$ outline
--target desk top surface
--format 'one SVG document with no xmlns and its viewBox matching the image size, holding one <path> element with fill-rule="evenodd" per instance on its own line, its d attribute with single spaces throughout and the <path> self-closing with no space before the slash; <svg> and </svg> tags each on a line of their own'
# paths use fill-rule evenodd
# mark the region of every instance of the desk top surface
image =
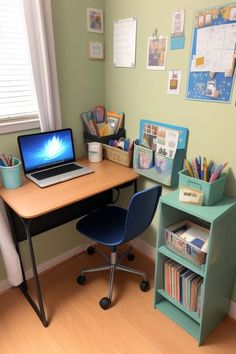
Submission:
<svg viewBox="0 0 236 354">
<path fill-rule="evenodd" d="M 0 197 L 19 215 L 27 219 L 30 219 L 42 215 L 73 203 L 82 200 L 111 188 L 136 179 L 138 178 L 138 174 L 132 169 L 112 162 L 104 159 L 101 163 L 89 163 L 87 159 L 82 159 L 78 162 L 83 165 L 91 168 L 96 172 L 83 176 L 45 188 L 41 188 L 24 177 L 22 186 L 16 189 L 10 190 L 0 187 Z"/>
</svg>

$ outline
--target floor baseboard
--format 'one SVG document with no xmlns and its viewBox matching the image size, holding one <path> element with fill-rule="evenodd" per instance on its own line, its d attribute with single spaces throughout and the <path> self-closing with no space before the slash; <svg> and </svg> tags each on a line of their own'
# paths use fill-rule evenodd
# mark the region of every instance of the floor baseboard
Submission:
<svg viewBox="0 0 236 354">
<path fill-rule="evenodd" d="M 40 264 L 37 266 L 38 274 L 39 274 L 53 267 L 78 254 L 83 252 L 86 247 L 80 245 L 64 253 L 45 262 Z M 7 279 L 0 282 L 0 294 L 5 291 L 12 287 L 12 286 L 8 281 Z M 32 278 L 33 274 L 32 269 L 31 269 L 27 271 L 26 272 L 26 279 Z"/>
<path fill-rule="evenodd" d="M 84 246 L 78 246 L 60 255 L 49 260 L 37 266 L 37 269 L 39 274 L 53 267 L 82 252 L 86 249 L 88 245 Z M 131 241 L 132 246 L 138 250 L 139 252 L 143 254 L 154 262 L 155 260 L 156 248 L 139 238 L 137 238 L 133 241 Z M 229 310 L 228 315 L 236 321 L 236 302 L 231 301 Z M 0 282 L 0 294 L 12 287 L 8 280 L 4 280 Z M 31 278 L 33 274 L 31 269 L 26 272 L 26 279 Z M 92 243 L 88 244 L 92 246 Z"/>
</svg>

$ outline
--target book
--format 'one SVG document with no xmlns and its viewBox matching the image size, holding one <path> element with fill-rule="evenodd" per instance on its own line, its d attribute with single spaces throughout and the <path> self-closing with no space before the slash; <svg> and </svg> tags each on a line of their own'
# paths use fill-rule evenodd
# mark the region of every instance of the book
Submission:
<svg viewBox="0 0 236 354">
<path fill-rule="evenodd" d="M 165 290 L 169 296 L 171 296 L 172 286 L 172 281 L 171 277 L 172 267 L 173 265 L 178 264 L 176 262 L 170 259 L 166 261 L 165 264 L 164 274 L 165 280 L 164 282 Z"/>
<path fill-rule="evenodd" d="M 186 277 L 190 275 L 191 271 L 187 269 L 186 268 L 186 272 L 185 270 L 180 276 L 180 285 L 181 289 L 180 294 L 180 302 L 181 302 L 184 307 L 186 303 L 186 289 L 185 291 L 186 285 Z"/>
<path fill-rule="evenodd" d="M 153 152 L 152 150 L 141 145 L 137 145 L 136 143 L 135 148 L 135 150 L 136 152 L 134 156 L 133 163 L 133 168 L 146 170 L 152 168 L 154 163 L 153 158 Z"/>
<path fill-rule="evenodd" d="M 202 310 L 203 294 L 203 279 L 199 282 L 199 286 L 197 292 L 196 306 L 196 310 L 198 314 L 199 318 L 201 315 Z"/>
<path fill-rule="evenodd" d="M 170 260 L 165 261 L 164 266 L 164 289 L 168 294 L 169 292 L 169 286 L 168 271 L 168 267 L 171 262 L 173 262 L 173 261 L 169 259 Z"/>
<path fill-rule="evenodd" d="M 171 297 L 174 298 L 175 298 L 176 286 L 176 269 L 180 266 L 178 265 L 180 264 L 176 263 L 171 266 Z"/>
<path fill-rule="evenodd" d="M 99 123 L 103 123 L 105 120 L 105 107 L 101 106 L 103 105 L 97 105 L 99 106 L 95 107 L 94 112 L 94 116 L 97 124 Z"/>
<path fill-rule="evenodd" d="M 89 111 L 81 114 L 81 118 L 84 124 L 84 126 L 88 133 L 92 134 L 93 135 L 98 136 L 99 134 L 96 123 L 93 113 L 94 112 Z"/>
<path fill-rule="evenodd" d="M 188 278 L 187 276 L 186 283 L 186 305 L 187 309 L 191 310 L 191 292 L 192 284 L 193 280 L 197 277 L 197 274 L 196 273 L 192 273 Z"/>
<path fill-rule="evenodd" d="M 180 266 L 176 271 L 176 282 L 177 286 L 176 293 L 176 300 L 180 302 L 180 278 L 181 274 L 187 269 L 183 266 Z"/>
<path fill-rule="evenodd" d="M 110 134 L 116 134 L 119 130 L 119 129 L 123 127 L 124 114 L 120 112 L 107 111 L 106 116 L 105 123 L 109 126 Z"/>
<path fill-rule="evenodd" d="M 202 281 L 203 280 L 201 276 L 198 276 L 194 278 L 191 285 L 191 297 L 190 306 L 190 310 L 194 312 L 196 311 L 197 297 L 198 290 L 200 285 L 201 285 Z"/>
<path fill-rule="evenodd" d="M 178 281 L 179 283 L 178 274 L 180 269 L 184 267 L 179 264 L 177 264 L 174 268 L 173 277 L 174 275 L 174 286 L 173 293 L 172 297 L 177 300 L 178 300 L 178 290 L 179 286 Z"/>
<path fill-rule="evenodd" d="M 104 123 L 97 123 L 97 127 L 99 134 L 100 138 L 101 137 L 105 136 L 110 135 L 110 130 L 108 125 L 103 122 Z"/>
</svg>

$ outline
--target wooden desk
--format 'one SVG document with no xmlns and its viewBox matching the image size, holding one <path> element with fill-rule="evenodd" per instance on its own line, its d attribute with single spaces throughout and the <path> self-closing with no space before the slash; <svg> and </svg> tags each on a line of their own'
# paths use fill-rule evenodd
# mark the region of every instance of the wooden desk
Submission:
<svg viewBox="0 0 236 354">
<path fill-rule="evenodd" d="M 0 196 L 3 200 L 5 204 L 14 240 L 20 259 L 23 277 L 23 283 L 19 286 L 21 291 L 34 309 L 45 327 L 48 325 L 45 314 L 40 284 L 35 259 L 32 241 L 32 237 L 42 232 L 84 215 L 96 207 L 106 205 L 112 201 L 112 189 L 115 187 L 124 186 L 128 183 L 133 183 L 136 191 L 136 182 L 138 175 L 131 169 L 104 159 L 101 163 L 89 163 L 85 158 L 78 162 L 94 169 L 94 173 L 42 189 L 29 180 L 25 179 L 21 187 L 13 190 L 8 190 L 0 187 Z M 19 242 L 27 238 L 35 284 L 37 290 L 38 304 L 36 304 L 28 292 L 26 279 L 20 253 Z"/>
</svg>

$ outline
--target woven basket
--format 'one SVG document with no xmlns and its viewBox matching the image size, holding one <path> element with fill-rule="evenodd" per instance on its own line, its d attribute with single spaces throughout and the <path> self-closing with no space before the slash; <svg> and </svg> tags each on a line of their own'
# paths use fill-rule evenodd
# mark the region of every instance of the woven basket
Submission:
<svg viewBox="0 0 236 354">
<path fill-rule="evenodd" d="M 103 145 L 103 156 L 104 158 L 120 164 L 125 166 L 130 167 L 132 163 L 132 156 L 133 152 L 131 151 L 127 151 L 129 152 L 104 144 Z"/>
</svg>

